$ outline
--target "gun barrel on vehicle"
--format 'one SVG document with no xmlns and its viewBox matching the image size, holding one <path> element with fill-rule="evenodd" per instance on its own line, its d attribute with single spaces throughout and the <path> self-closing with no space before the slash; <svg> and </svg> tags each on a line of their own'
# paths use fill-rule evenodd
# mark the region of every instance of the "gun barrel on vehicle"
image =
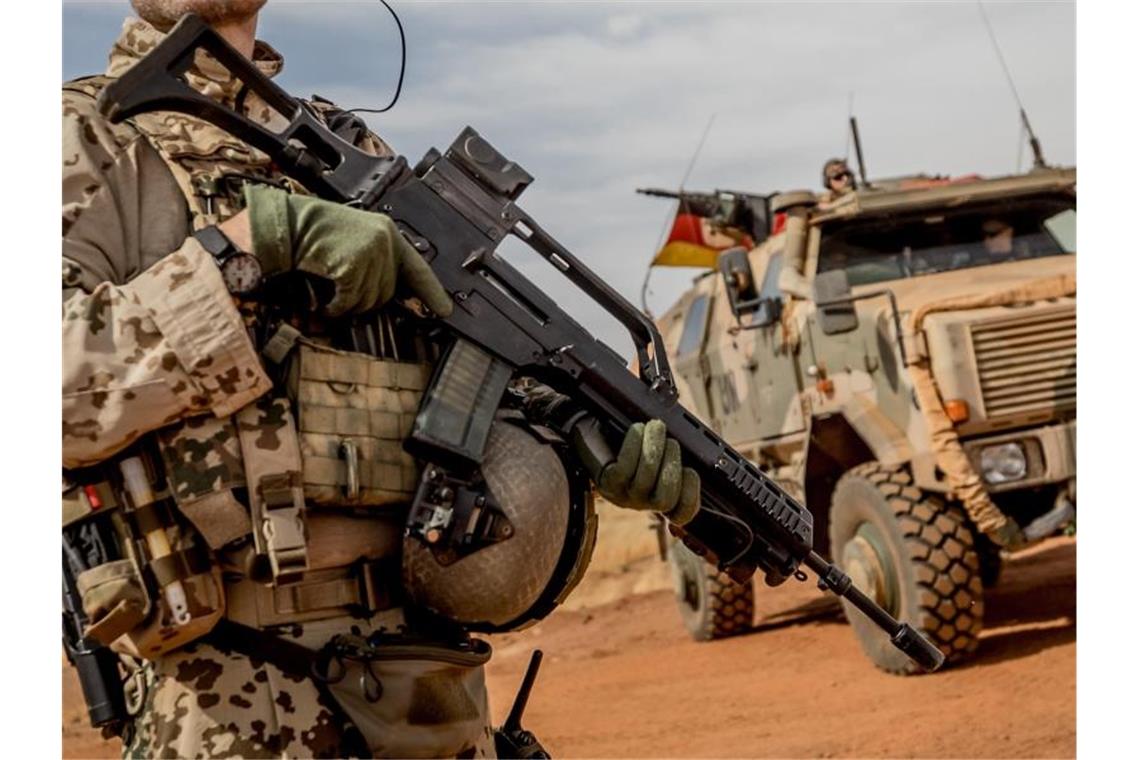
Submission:
<svg viewBox="0 0 1140 760">
<path fill-rule="evenodd" d="M 637 188 L 636 193 L 648 196 L 677 199 L 684 197 L 691 198 L 711 199 L 717 197 L 716 193 L 703 192 L 697 191 L 686 191 L 684 190 L 674 191 L 657 188 Z"/>
<path fill-rule="evenodd" d="M 468 126 L 444 153 L 432 148 L 412 169 L 404 158 L 380 158 L 367 154 L 334 135 L 299 103 L 270 81 L 196 17 L 188 16 L 147 56 L 102 92 L 100 110 L 116 119 L 155 109 L 189 112 L 226 130 L 268 154 L 283 171 L 325 199 L 389 215 L 427 260 L 456 305 L 450 316 L 432 321 L 448 329 L 455 343 L 475 347 L 507 370 L 536 378 L 571 398 L 579 411 L 563 420 L 563 432 L 580 436 L 602 453 L 635 423 L 660 418 L 682 449 L 682 460 L 700 474 L 701 509 L 691 523 L 673 529 L 686 543 L 742 582 L 760 568 L 770 586 L 804 574 L 798 568 L 803 562 L 875 620 L 908 655 L 921 647 L 920 665 L 938 666 L 942 654 L 851 586 L 850 578 L 812 552 L 812 514 L 679 403 L 663 340 L 654 323 L 582 263 L 514 202 L 533 179 L 518 163 L 509 160 Z M 638 375 L 629 372 L 626 360 L 583 328 L 546 293 L 494 252 L 507 235 L 515 236 L 543 258 L 626 328 L 636 350 Z M 198 47 L 206 49 L 256 94 L 293 121 L 283 130 L 275 133 L 194 91 L 181 77 Z M 470 455 L 473 441 L 469 431 L 485 427 L 483 419 L 452 427 L 456 437 L 438 443 L 439 456 Z M 452 350 L 445 361 L 470 361 L 473 352 Z M 449 376 L 447 366 L 435 374 L 437 379 Z M 487 409 L 470 410 L 485 417 Z"/>
</svg>

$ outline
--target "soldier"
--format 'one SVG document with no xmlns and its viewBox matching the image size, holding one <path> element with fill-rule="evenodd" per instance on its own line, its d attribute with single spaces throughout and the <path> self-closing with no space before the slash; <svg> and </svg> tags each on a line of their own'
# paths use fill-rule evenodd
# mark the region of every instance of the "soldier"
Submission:
<svg viewBox="0 0 1140 760">
<path fill-rule="evenodd" d="M 833 200 L 845 194 L 854 190 L 854 176 L 844 159 L 829 159 L 825 164 L 822 171 L 823 185 L 826 191 L 824 195 L 826 200 Z"/>
<path fill-rule="evenodd" d="M 104 474 L 127 455 L 142 457 L 171 495 L 148 500 L 146 486 L 130 491 L 135 509 L 127 515 L 153 557 L 124 559 L 79 576 L 90 634 L 124 655 L 133 718 L 123 734 L 126 757 L 490 756 L 495 752 L 482 670 L 491 648 L 455 627 L 403 606 L 418 576 L 399 573 L 402 514 L 416 481 L 415 463 L 399 448 L 429 371 L 329 348 L 327 339 L 351 315 L 376 311 L 401 290 L 442 316 L 452 309 L 449 295 L 389 218 L 320 201 L 279 173 L 266 156 L 200 119 L 169 113 L 146 114 L 112 125 L 94 107 L 99 91 L 153 48 L 183 13 L 195 12 L 269 76 L 282 68 L 281 56 L 253 36 L 263 0 L 131 0 L 140 18 L 126 20 L 105 74 L 65 84 L 63 98 L 63 453 L 66 480 L 97 489 Z M 683 525 L 698 510 L 699 482 L 657 420 L 631 428 L 614 463 L 601 473 L 600 493 L 623 506 L 654 510 Z M 193 88 L 267 124 L 275 115 L 210 57 L 200 52 L 187 76 Z M 251 296 L 299 283 L 312 308 L 264 335 Z M 387 154 L 389 148 L 353 117 L 318 99 L 310 105 L 332 128 L 372 153 Z M 516 482 L 567 483 L 567 460 L 542 452 L 504 471 Z M 370 400 L 364 414 L 337 394 L 350 393 L 362 366 Z M 389 432 L 348 429 L 362 421 L 393 422 Z M 319 395 L 316 401 L 285 392 L 290 382 Z M 343 450 L 347 444 L 375 447 L 362 459 Z M 483 584 L 474 595 L 509 592 Z M 492 430 L 490 447 L 512 435 Z M 172 501 L 177 519 L 154 506 Z M 407 341 L 387 322 L 391 342 Z M 545 499 L 521 485 L 524 500 Z"/>
<path fill-rule="evenodd" d="M 994 218 L 986 220 L 982 226 L 984 250 L 989 260 L 1000 261 L 1012 258 L 1014 251 L 1014 231 L 1012 226 L 1003 220 Z"/>
</svg>

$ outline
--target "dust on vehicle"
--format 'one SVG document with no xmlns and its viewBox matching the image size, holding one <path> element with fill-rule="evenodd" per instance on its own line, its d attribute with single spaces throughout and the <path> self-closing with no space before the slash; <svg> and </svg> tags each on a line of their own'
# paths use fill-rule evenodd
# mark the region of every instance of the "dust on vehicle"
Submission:
<svg viewBox="0 0 1140 760">
<path fill-rule="evenodd" d="M 722 223 L 748 208 L 748 244 L 719 252 L 714 264 L 658 321 L 679 380 L 681 402 L 805 503 L 814 517 L 816 548 L 841 565 L 861 589 L 892 614 L 925 632 L 953 662 L 974 653 L 983 623 L 984 587 L 996 581 L 1003 555 L 1075 526 L 1076 344 L 1075 254 L 1076 169 L 1039 167 L 1026 174 L 994 178 L 972 176 L 951 180 L 920 176 L 867 183 L 834 199 L 804 191 L 770 195 L 726 194 L 718 199 Z M 753 593 L 675 544 L 670 552 L 682 616 L 693 637 L 708 640 L 751 628 Z M 915 667 L 867 620 L 850 607 L 845 610 L 866 655 L 883 670 L 908 674 Z"/>
</svg>

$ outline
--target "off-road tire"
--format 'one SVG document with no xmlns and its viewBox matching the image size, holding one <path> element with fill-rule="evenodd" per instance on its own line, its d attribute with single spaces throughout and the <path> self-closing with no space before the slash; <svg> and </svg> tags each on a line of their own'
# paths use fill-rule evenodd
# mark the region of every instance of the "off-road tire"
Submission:
<svg viewBox="0 0 1140 760">
<path fill-rule="evenodd" d="M 950 665 L 975 652 L 983 622 L 983 590 L 979 560 L 970 526 L 961 509 L 915 487 L 907 469 L 889 469 L 873 461 L 854 467 L 840 478 L 833 493 L 828 535 L 834 561 L 839 562 L 844 547 L 864 522 L 880 535 L 893 568 L 895 600 L 888 611 L 922 632 L 941 649 Z M 914 674 L 922 669 L 891 644 L 887 635 L 847 602 L 843 602 L 845 613 L 866 655 L 882 670 L 898 674 Z"/>
<path fill-rule="evenodd" d="M 739 584 L 677 541 L 670 546 L 669 557 L 673 572 L 678 606 L 685 627 L 696 641 L 706 641 L 733 636 L 750 630 L 753 622 L 754 602 L 752 583 Z"/>
</svg>

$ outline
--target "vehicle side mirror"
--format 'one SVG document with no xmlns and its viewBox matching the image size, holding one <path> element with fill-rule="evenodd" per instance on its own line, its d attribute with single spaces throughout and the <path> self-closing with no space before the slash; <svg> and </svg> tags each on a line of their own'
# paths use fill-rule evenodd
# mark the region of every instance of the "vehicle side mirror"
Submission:
<svg viewBox="0 0 1140 760">
<path fill-rule="evenodd" d="M 855 311 L 849 282 L 846 270 L 839 269 L 815 275 L 813 286 L 813 298 L 818 308 L 820 326 L 823 333 L 828 335 L 852 331 L 858 326 L 858 318 Z"/>
<path fill-rule="evenodd" d="M 761 298 L 753 320 L 753 325 L 760 326 L 765 326 L 773 323 L 781 318 L 783 301 L 781 297 L 769 297 L 767 298 Z"/>
<path fill-rule="evenodd" d="M 718 257 L 717 265 L 723 279 L 731 310 L 739 323 L 742 315 L 756 311 L 760 305 L 757 289 L 751 266 L 747 256 L 747 250 L 742 247 L 735 247 L 722 252 Z"/>
</svg>

